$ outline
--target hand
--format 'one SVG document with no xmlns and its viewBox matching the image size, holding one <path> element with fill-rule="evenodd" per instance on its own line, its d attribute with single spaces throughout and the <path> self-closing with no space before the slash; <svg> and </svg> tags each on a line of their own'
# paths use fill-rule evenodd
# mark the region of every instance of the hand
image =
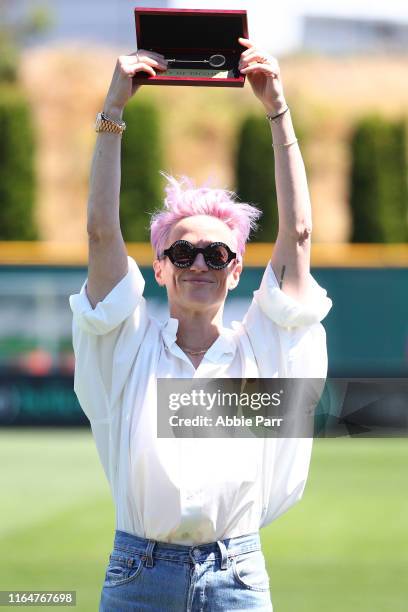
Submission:
<svg viewBox="0 0 408 612">
<path fill-rule="evenodd" d="M 118 58 L 110 87 L 105 101 L 104 110 L 110 116 L 114 119 L 114 115 L 121 115 L 123 109 L 128 101 L 142 85 L 133 83 L 133 76 L 138 72 L 146 72 L 151 75 L 156 76 L 156 69 L 163 70 L 167 70 L 167 62 L 162 54 L 141 49 L 129 55 L 123 55 Z"/>
<path fill-rule="evenodd" d="M 239 65 L 240 73 L 248 75 L 248 79 L 255 94 L 263 103 L 268 112 L 280 112 L 286 105 L 280 74 L 280 70 L 278 62 L 274 57 L 259 49 L 248 39 L 240 37 L 237 40 L 248 49 L 241 54 Z"/>
</svg>

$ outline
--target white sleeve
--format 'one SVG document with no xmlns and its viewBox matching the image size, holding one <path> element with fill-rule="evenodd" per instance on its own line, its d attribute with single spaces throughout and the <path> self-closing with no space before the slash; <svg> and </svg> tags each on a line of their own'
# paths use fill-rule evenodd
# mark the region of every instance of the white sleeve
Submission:
<svg viewBox="0 0 408 612">
<path fill-rule="evenodd" d="M 286 328 L 291 327 L 295 327 L 308 326 L 321 321 L 328 313 L 332 306 L 332 301 L 327 296 L 327 292 L 316 281 L 310 273 L 309 274 L 312 289 L 310 299 L 305 303 L 301 303 L 284 293 L 280 288 L 272 267 L 270 261 L 265 270 L 259 289 L 254 292 L 255 299 L 266 316 L 278 325 Z"/>
<path fill-rule="evenodd" d="M 327 295 L 326 290 L 322 288 L 310 274 L 312 288 L 311 297 L 307 303 L 301 303 L 284 293 L 280 288 L 272 267 L 269 261 L 264 274 L 259 289 L 254 292 L 254 297 L 243 322 L 249 336 L 261 373 L 261 377 L 270 377 L 275 374 L 269 369 L 271 350 L 278 353 L 280 376 L 325 378 L 327 374 L 327 361 L 326 332 L 321 322 L 332 308 L 332 301 Z"/>
<path fill-rule="evenodd" d="M 79 293 L 68 297 L 73 315 L 72 330 L 75 359 L 74 390 L 85 414 L 91 422 L 110 421 L 112 409 L 123 388 L 149 323 L 145 300 L 143 296 L 144 280 L 135 260 L 128 256 L 128 271 L 126 275 L 93 310 L 86 293 L 87 278 Z"/>
</svg>

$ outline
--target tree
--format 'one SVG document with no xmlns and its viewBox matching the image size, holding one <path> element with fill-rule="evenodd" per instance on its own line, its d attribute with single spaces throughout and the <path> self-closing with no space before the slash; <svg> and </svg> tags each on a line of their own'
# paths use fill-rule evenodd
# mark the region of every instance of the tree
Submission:
<svg viewBox="0 0 408 612">
<path fill-rule="evenodd" d="M 241 200 L 255 205 L 263 211 L 258 230 L 253 238 L 254 241 L 269 242 L 275 241 L 278 233 L 278 218 L 277 195 L 275 181 L 274 154 L 271 129 L 264 115 L 248 114 L 240 126 L 237 140 L 238 142 L 235 163 L 235 191 Z M 297 127 L 295 131 L 299 140 L 304 140 L 304 133 Z"/>
<path fill-rule="evenodd" d="M 158 112 L 151 103 L 133 98 L 125 109 L 123 117 L 127 127 L 123 137 L 122 150 L 122 170 L 120 216 L 122 233 L 126 241 L 149 241 L 149 220 L 148 215 L 161 206 L 163 187 L 163 180 L 159 172 L 163 165 L 163 150 L 160 133 Z"/>
<path fill-rule="evenodd" d="M 0 132 L 2 136 L 0 140 L 0 240 L 33 240 L 38 238 L 34 217 L 35 191 L 34 150 L 35 142 L 30 110 L 25 98 L 15 89 L 3 86 L 0 92 Z"/>
<path fill-rule="evenodd" d="M 406 126 L 403 120 L 389 121 L 375 114 L 362 119 L 356 124 L 351 140 L 350 204 L 353 226 L 351 242 L 378 242 L 382 243 L 405 242 L 408 238 L 408 219 L 407 145 Z"/>
<path fill-rule="evenodd" d="M 52 23 L 52 20 L 48 9 L 44 7 L 39 6 L 32 8 L 27 12 L 22 12 L 17 2 L 9 0 L 0 0 L 0 82 L 4 82 L 11 83 L 17 81 L 19 49 L 24 42 L 33 38 L 48 29 Z"/>
</svg>

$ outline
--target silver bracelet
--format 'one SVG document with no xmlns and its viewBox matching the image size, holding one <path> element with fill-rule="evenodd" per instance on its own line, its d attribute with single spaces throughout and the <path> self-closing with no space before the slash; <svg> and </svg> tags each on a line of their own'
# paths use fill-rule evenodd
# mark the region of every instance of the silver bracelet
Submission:
<svg viewBox="0 0 408 612">
<path fill-rule="evenodd" d="M 298 139 L 295 139 L 294 141 L 287 143 L 272 143 L 272 146 L 275 147 L 288 147 L 298 142 Z"/>
</svg>

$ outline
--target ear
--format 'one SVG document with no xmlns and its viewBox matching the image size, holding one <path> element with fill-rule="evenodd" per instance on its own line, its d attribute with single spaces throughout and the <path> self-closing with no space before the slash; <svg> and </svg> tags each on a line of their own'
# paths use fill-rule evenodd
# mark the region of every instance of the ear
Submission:
<svg viewBox="0 0 408 612">
<path fill-rule="evenodd" d="M 230 274 L 228 284 L 228 289 L 231 290 L 235 289 L 239 283 L 240 277 L 243 267 L 242 261 L 238 261 L 234 264 L 234 268 Z"/>
<path fill-rule="evenodd" d="M 163 273 L 162 268 L 160 261 L 157 259 L 153 261 L 153 268 L 156 281 L 159 285 L 160 286 L 164 286 L 165 284 L 163 277 Z"/>
</svg>

